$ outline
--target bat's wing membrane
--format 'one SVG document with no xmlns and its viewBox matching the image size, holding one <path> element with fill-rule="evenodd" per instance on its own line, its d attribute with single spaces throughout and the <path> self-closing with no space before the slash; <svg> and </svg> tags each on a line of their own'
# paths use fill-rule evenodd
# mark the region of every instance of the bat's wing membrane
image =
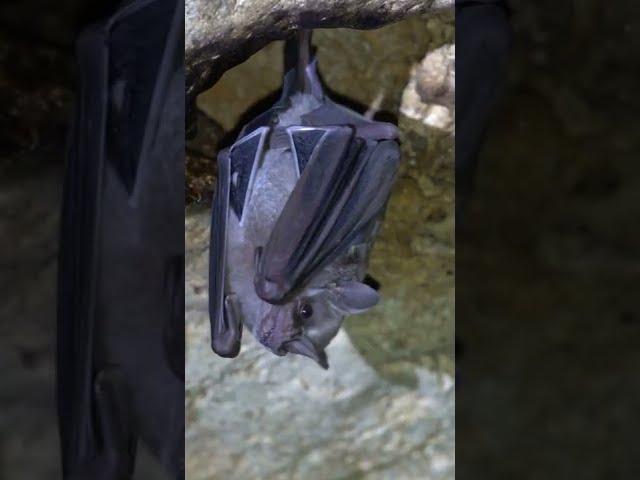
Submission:
<svg viewBox="0 0 640 480">
<path fill-rule="evenodd" d="M 289 127 L 287 131 L 292 152 L 294 156 L 298 175 L 300 176 L 311 158 L 314 149 L 327 132 L 326 128 L 304 127 Z"/>
<path fill-rule="evenodd" d="M 265 140 L 270 130 L 268 127 L 260 127 L 241 139 L 232 146 L 229 151 L 230 166 L 230 185 L 229 189 L 230 205 L 237 217 L 241 223 L 244 217 L 244 210 L 249 194 L 252 189 L 255 176 L 264 147 Z"/>
<path fill-rule="evenodd" d="M 396 174 L 400 157 L 398 144 L 391 140 L 377 141 L 356 136 L 357 128 L 350 126 L 328 126 L 322 128 L 323 133 L 309 154 L 308 144 L 301 150 L 294 140 L 297 130 L 289 131 L 299 164 L 301 156 L 306 163 L 299 179 L 282 212 L 258 261 L 255 283 L 257 294 L 267 301 L 280 302 L 294 290 L 307 282 L 315 272 L 327 265 L 348 248 L 359 234 L 380 216 L 388 199 Z"/>
</svg>

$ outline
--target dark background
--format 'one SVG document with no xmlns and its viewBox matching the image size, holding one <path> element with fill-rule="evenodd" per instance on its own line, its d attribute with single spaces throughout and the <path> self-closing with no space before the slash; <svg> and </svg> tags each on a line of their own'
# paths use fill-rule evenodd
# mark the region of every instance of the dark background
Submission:
<svg viewBox="0 0 640 480">
<path fill-rule="evenodd" d="M 2 2 L 0 9 L 0 363 L 1 378 L 0 397 L 0 478 L 23 479 L 60 478 L 59 448 L 55 402 L 55 298 L 60 204 L 67 131 L 70 118 L 74 84 L 73 37 L 80 19 L 70 2 Z"/>
<path fill-rule="evenodd" d="M 61 478 L 55 396 L 56 285 L 59 224 L 68 127 L 71 118 L 77 74 L 74 56 L 74 41 L 81 29 L 89 23 L 102 18 L 119 3 L 111 0 L 85 2 L 77 0 L 4 1 L 0 6 L 0 380 L 0 479 L 29 480 Z M 161 479 L 165 475 L 141 446 L 136 478 Z"/>
<path fill-rule="evenodd" d="M 456 393 L 456 474 L 460 479 L 599 479 L 640 478 L 636 425 L 640 395 L 639 371 L 640 309 L 637 301 L 640 284 L 640 197 L 638 120 L 640 104 L 636 91 L 640 59 L 640 21 L 637 2 L 565 1 L 511 1 L 514 34 L 505 89 L 490 121 L 479 160 L 475 191 L 456 234 L 456 319 L 458 383 Z"/>
</svg>

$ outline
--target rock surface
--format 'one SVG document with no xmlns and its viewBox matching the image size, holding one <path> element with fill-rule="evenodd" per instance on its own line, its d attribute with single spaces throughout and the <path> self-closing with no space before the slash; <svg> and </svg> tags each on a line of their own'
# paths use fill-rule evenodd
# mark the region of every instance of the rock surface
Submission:
<svg viewBox="0 0 640 480">
<path fill-rule="evenodd" d="M 226 70 L 240 63 L 272 41 L 285 38 L 296 30 L 303 28 L 372 28 L 400 20 L 410 15 L 449 9 L 454 5 L 454 0 L 257 0 L 253 1 L 239 0 L 187 0 L 185 7 L 185 57 L 187 101 L 191 103 L 196 95 L 213 85 Z"/>
</svg>

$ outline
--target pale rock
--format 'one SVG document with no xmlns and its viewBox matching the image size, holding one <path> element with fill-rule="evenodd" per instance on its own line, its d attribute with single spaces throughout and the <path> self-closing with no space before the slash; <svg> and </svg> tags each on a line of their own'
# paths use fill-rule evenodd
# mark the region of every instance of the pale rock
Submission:
<svg viewBox="0 0 640 480">
<path fill-rule="evenodd" d="M 410 79 L 403 93 L 400 112 L 404 115 L 412 119 L 420 121 L 430 127 L 453 133 L 454 127 L 455 109 L 454 105 L 455 95 L 455 45 L 448 44 L 427 53 L 421 63 L 414 65 L 411 71 Z"/>
</svg>

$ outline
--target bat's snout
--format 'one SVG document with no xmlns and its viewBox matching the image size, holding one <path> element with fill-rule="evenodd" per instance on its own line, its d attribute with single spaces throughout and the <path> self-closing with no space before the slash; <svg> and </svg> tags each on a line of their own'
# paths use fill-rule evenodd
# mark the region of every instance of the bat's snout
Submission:
<svg viewBox="0 0 640 480">
<path fill-rule="evenodd" d="M 327 356 L 324 350 L 316 348 L 316 345 L 307 337 L 302 335 L 285 344 L 284 348 L 289 352 L 305 356 L 310 358 L 320 365 L 323 369 L 327 370 L 329 367 Z"/>
</svg>

